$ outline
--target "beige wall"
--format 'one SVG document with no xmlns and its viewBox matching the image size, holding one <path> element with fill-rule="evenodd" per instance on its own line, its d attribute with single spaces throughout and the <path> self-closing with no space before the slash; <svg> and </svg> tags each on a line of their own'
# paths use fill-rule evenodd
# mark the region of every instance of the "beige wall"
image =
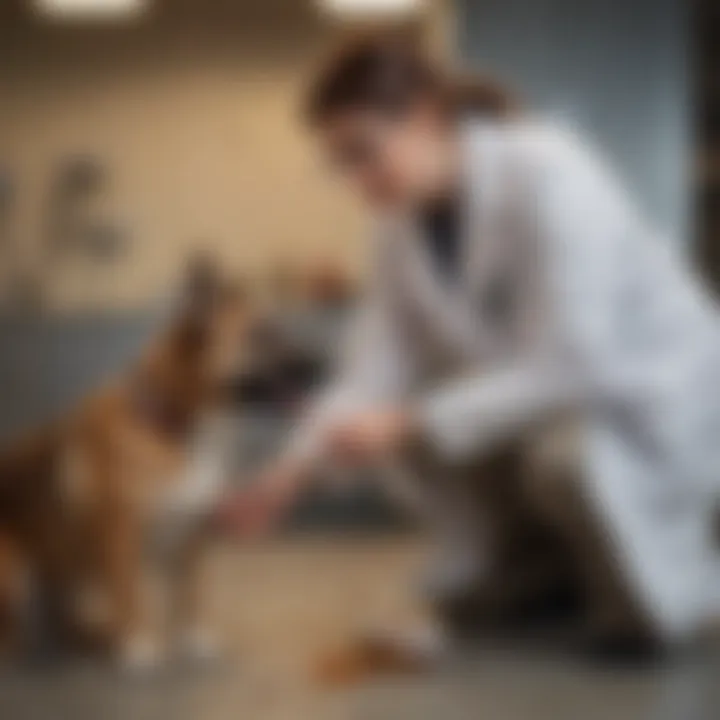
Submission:
<svg viewBox="0 0 720 720">
<path fill-rule="evenodd" d="M 303 0 L 224 1 L 218 0 L 169 1 L 172 8 L 160 8 L 140 23 L 116 28 L 59 27 L 16 18 L 11 11 L 0 11 L 0 162 L 16 174 L 20 189 L 15 235 L 25 264 L 35 272 L 42 267 L 42 285 L 49 306 L 62 309 L 140 306 L 163 291 L 172 280 L 186 252 L 202 243 L 217 250 L 230 267 L 253 272 L 281 258 L 309 260 L 331 256 L 358 268 L 362 259 L 361 219 L 347 197 L 329 183 L 293 116 L 303 76 L 330 34 Z M 131 240 L 123 257 L 105 266 L 81 257 L 49 264 L 41 260 L 46 221 L 44 206 L 53 174 L 62 158 L 77 153 L 97 155 L 110 167 L 112 183 L 103 211 L 128 228 Z M 1 262 L 7 272 L 8 256 Z"/>
</svg>

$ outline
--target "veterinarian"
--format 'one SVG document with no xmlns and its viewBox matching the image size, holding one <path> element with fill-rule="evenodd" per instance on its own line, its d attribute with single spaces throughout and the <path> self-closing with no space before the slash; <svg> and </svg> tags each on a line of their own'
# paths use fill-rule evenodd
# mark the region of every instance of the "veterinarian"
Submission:
<svg viewBox="0 0 720 720">
<path fill-rule="evenodd" d="M 287 453 L 237 503 L 237 517 L 248 529 L 272 522 L 298 495 L 322 460 L 402 465 L 437 532 L 442 555 L 427 590 L 450 634 L 487 615 L 511 623 L 542 607 L 573 606 L 571 572 L 576 573 L 590 620 L 587 646 L 607 649 L 671 647 L 695 635 L 718 609 L 720 585 L 712 529 L 720 450 L 720 346 L 714 305 L 662 236 L 644 221 L 608 166 L 575 135 L 520 112 L 502 89 L 486 82 L 458 82 L 438 68 L 417 47 L 394 38 L 374 37 L 345 48 L 318 76 L 308 96 L 307 119 L 330 163 L 366 201 L 377 221 L 372 243 L 373 267 L 366 299 L 349 333 L 347 354 L 334 382 L 321 394 Z M 552 471 L 564 481 L 523 480 L 531 454 L 524 440 L 553 420 L 570 427 L 577 465 L 565 447 Z"/>
</svg>

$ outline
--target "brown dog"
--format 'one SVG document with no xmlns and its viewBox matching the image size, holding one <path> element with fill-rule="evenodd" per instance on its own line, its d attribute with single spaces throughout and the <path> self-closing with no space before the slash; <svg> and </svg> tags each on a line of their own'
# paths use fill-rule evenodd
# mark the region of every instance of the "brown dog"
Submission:
<svg viewBox="0 0 720 720">
<path fill-rule="evenodd" d="M 66 418 L 14 444 L 0 456 L 0 629 L 8 642 L 19 629 L 18 611 L 27 606 L 31 587 L 49 601 L 45 609 L 66 637 L 78 638 L 78 630 L 109 647 L 121 662 L 134 668 L 153 664 L 159 657 L 158 645 L 149 639 L 143 568 L 148 559 L 161 559 L 168 602 L 164 616 L 171 622 L 172 636 L 192 656 L 209 656 L 213 650 L 202 626 L 200 588 L 197 579 L 212 513 L 228 474 L 222 444 L 233 435 L 226 411 L 229 391 L 250 356 L 259 357 L 254 344 L 262 328 L 241 294 L 224 282 L 210 265 L 200 262 L 189 273 L 180 309 L 164 333 L 128 372 L 115 383 L 90 397 Z"/>
</svg>

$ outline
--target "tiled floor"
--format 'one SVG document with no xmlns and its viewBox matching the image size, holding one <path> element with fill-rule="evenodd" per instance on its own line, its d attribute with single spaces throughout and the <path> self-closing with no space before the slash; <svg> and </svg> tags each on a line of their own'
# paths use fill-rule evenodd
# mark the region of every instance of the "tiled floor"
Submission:
<svg viewBox="0 0 720 720">
<path fill-rule="evenodd" d="M 329 693 L 312 682 L 310 670 L 318 654 L 364 626 L 392 622 L 412 623 L 418 616 L 410 591 L 424 552 L 419 544 L 405 540 L 374 540 L 324 539 L 287 542 L 244 550 L 224 549 L 216 553 L 209 581 L 212 585 L 214 615 L 228 654 L 222 666 L 202 673 L 169 669 L 154 677 L 127 679 L 98 667 L 67 666 L 52 672 L 34 675 L 11 673 L 0 684 L 0 719 L 5 720 L 311 720 L 525 720 L 715 720 L 720 718 L 720 663 L 707 658 L 656 671 L 594 671 L 570 662 L 553 653 L 486 650 L 473 659 L 457 663 L 433 678 L 379 683 L 350 691 Z"/>
</svg>

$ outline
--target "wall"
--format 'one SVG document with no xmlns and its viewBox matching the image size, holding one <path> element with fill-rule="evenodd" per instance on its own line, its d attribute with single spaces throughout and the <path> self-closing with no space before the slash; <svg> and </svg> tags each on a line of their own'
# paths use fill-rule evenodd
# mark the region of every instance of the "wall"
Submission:
<svg viewBox="0 0 720 720">
<path fill-rule="evenodd" d="M 307 1 L 165 0 L 149 16 L 129 24 L 111 27 L 54 25 L 29 18 L 9 0 L 0 7 L 0 166 L 7 165 L 18 176 L 20 205 L 13 226 L 25 266 L 41 270 L 48 303 L 58 309 L 141 307 L 172 280 L 186 251 L 201 244 L 215 248 L 230 267 L 254 272 L 281 257 L 308 259 L 331 256 L 357 266 L 362 255 L 360 215 L 342 192 L 327 181 L 297 123 L 296 106 L 302 79 L 331 34 Z M 113 186 L 103 211 L 128 229 L 133 240 L 126 255 L 107 267 L 80 257 L 60 263 L 44 261 L 42 246 L 47 220 L 44 209 L 54 170 L 67 154 L 94 154 L 111 168 Z"/>
<path fill-rule="evenodd" d="M 546 113 L 567 117 L 573 124 L 582 127 L 606 149 L 643 208 L 668 235 L 677 240 L 687 239 L 689 207 L 685 167 L 689 157 L 689 86 L 687 74 L 687 29 L 684 0 L 459 0 L 458 38 L 462 57 L 472 65 L 497 74 L 517 88 L 529 102 Z"/>
</svg>

